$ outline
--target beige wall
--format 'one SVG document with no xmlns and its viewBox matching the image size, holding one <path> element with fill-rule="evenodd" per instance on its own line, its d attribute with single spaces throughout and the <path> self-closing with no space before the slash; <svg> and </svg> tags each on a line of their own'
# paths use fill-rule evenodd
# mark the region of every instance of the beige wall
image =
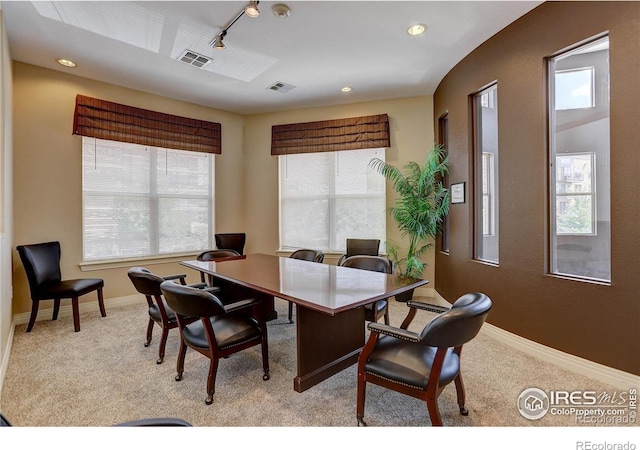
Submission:
<svg viewBox="0 0 640 450">
<path fill-rule="evenodd" d="M 249 116 L 245 120 L 246 186 L 247 192 L 252 193 L 246 197 L 245 218 L 251 244 L 251 252 L 273 253 L 277 251 L 279 243 L 278 228 L 278 158 L 270 154 L 271 128 L 274 125 L 380 114 L 389 114 L 391 147 L 386 150 L 386 161 L 399 167 L 411 160 L 421 163 L 434 142 L 432 106 L 432 97 L 420 97 L 319 108 L 312 108 Z M 387 237 L 402 244 L 402 240 L 392 219 L 388 215 L 387 222 Z M 434 275 L 432 250 L 425 257 L 428 267 L 424 274 L 426 279 L 433 280 Z M 391 185 L 387 183 L 387 205 L 391 207 L 396 197 Z M 330 257 L 324 261 L 333 262 Z"/>
<path fill-rule="evenodd" d="M 501 328 L 549 347 L 634 374 L 640 374 L 640 288 L 638 283 L 640 243 L 640 185 L 638 175 L 640 167 L 640 126 L 640 54 L 638 45 L 640 33 L 640 2 L 547 2 L 514 23 L 476 49 L 447 74 L 434 95 L 434 116 L 449 112 L 449 151 L 451 159 L 451 182 L 465 181 L 471 189 L 472 151 L 468 96 L 497 79 L 498 93 L 500 200 L 500 263 L 497 267 L 472 260 L 472 232 L 473 202 L 453 205 L 450 212 L 450 254 L 437 253 L 436 288 L 447 300 L 452 301 L 465 292 L 479 290 L 489 295 L 495 303 L 487 321 Z M 547 160 L 545 82 L 545 57 L 607 30 L 610 37 L 610 88 L 611 248 L 611 286 L 548 275 Z"/>
<path fill-rule="evenodd" d="M 278 248 L 278 183 L 277 158 L 270 155 L 271 126 L 275 124 L 386 113 L 390 116 L 391 146 L 387 151 L 387 161 L 400 165 L 409 160 L 421 161 L 433 142 L 431 97 L 426 97 L 366 103 L 337 107 L 307 109 L 243 117 L 238 115 L 169 99 L 34 66 L 16 62 L 14 66 L 14 139 L 15 156 L 14 185 L 16 209 L 14 213 L 15 234 L 13 246 L 58 239 L 62 245 L 62 271 L 65 278 L 94 276 L 105 279 L 105 299 L 136 294 L 125 273 L 132 262 L 116 268 L 102 268 L 83 272 L 79 266 L 82 258 L 81 189 L 81 138 L 71 134 L 76 93 L 138 107 L 222 123 L 223 154 L 216 157 L 216 232 L 243 231 L 247 233 L 246 253 L 275 253 Z M 31 306 L 27 281 L 17 253 L 13 250 L 14 314 L 29 313 Z M 160 275 L 186 271 L 175 262 L 153 265 L 152 270 Z M 388 234 L 391 239 L 401 240 L 394 223 L 389 218 Z M 428 267 L 425 277 L 433 280 L 433 251 L 427 257 Z M 81 302 L 96 302 L 91 294 L 81 298 Z M 394 195 L 389 186 L 388 204 L 393 203 Z M 196 275 L 186 270 L 192 282 L 198 281 Z M 134 264 L 151 265 L 149 261 L 139 261 Z"/>
<path fill-rule="evenodd" d="M 135 293 L 125 271 L 134 263 L 122 267 L 83 272 L 79 267 L 82 257 L 82 205 L 81 138 L 71 134 L 76 95 L 81 94 L 141 108 L 222 123 L 222 155 L 216 156 L 216 230 L 223 231 L 242 226 L 245 189 L 243 175 L 243 116 L 157 96 L 14 61 L 13 71 L 14 83 L 14 200 L 15 208 L 13 219 L 15 230 L 13 246 L 14 314 L 30 312 L 31 304 L 26 276 L 15 249 L 16 245 L 55 240 L 61 241 L 62 251 L 61 267 L 64 278 L 99 277 L 105 279 L 105 299 L 130 295 Z M 159 274 L 188 273 L 190 281 L 199 281 L 197 274 L 186 271 L 175 263 L 153 265 L 152 270 Z M 97 302 L 92 294 L 80 298 L 82 302 Z M 152 263 L 143 261 L 136 264 L 147 265 Z"/>
<path fill-rule="evenodd" d="M 11 63 L 3 15 L 0 15 L 0 392 L 5 373 L 7 368 L 11 345 L 12 329 L 12 287 L 11 266 L 12 244 L 12 223 L 11 219 L 12 205 L 12 118 L 11 110 L 12 96 L 12 84 Z"/>
</svg>

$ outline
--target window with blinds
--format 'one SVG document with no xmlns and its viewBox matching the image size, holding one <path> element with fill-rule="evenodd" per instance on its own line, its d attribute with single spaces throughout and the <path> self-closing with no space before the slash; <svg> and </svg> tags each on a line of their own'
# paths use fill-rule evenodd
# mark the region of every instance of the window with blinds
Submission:
<svg viewBox="0 0 640 450">
<path fill-rule="evenodd" d="M 279 156 L 280 212 L 280 246 L 283 251 L 298 248 L 309 248 L 330 252 L 345 252 L 346 238 L 379 238 L 383 244 L 386 239 L 386 185 L 385 178 L 374 172 L 369 166 L 369 161 L 375 157 L 385 160 L 385 148 L 372 149 L 283 155 Z"/>
<path fill-rule="evenodd" d="M 83 253 L 85 261 L 148 257 L 194 252 L 211 247 L 213 231 L 213 189 L 214 159 L 212 154 L 144 146 L 135 144 L 83 137 Z"/>
</svg>

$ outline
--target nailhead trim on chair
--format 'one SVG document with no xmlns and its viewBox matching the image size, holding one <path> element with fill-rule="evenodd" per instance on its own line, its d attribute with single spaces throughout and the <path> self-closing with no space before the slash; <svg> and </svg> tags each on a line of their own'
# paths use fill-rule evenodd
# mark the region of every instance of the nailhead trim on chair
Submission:
<svg viewBox="0 0 640 450">
<path fill-rule="evenodd" d="M 222 347 L 219 349 L 223 350 L 237 346 L 241 345 L 253 339 L 252 337 L 251 339 L 247 339 L 244 341 L 238 342 L 231 345 L 225 346 L 226 347 Z"/>
<path fill-rule="evenodd" d="M 389 382 L 416 389 L 423 390 L 427 390 L 420 386 L 409 385 L 411 384 L 401 382 L 397 380 L 390 379 L 386 377 L 370 372 L 367 371 L 366 373 Z"/>
</svg>

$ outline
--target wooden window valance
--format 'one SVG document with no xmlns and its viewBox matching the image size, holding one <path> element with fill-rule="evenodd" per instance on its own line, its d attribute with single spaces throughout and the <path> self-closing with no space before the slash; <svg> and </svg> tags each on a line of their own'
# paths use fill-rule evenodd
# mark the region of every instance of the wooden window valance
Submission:
<svg viewBox="0 0 640 450">
<path fill-rule="evenodd" d="M 312 122 L 281 125 L 272 126 L 272 142 L 271 155 L 277 155 L 294 154 L 375 148 L 390 147 L 388 114 L 349 118 Z"/>
<path fill-rule="evenodd" d="M 73 134 L 102 139 L 156 147 L 219 154 L 221 153 L 221 125 L 217 123 L 167 114 L 110 102 L 81 95 L 77 95 L 74 117 Z"/>
</svg>

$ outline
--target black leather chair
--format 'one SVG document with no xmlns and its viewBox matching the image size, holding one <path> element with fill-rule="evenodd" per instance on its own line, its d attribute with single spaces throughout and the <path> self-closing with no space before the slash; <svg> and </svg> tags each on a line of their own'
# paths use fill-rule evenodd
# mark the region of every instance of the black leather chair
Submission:
<svg viewBox="0 0 640 450">
<path fill-rule="evenodd" d="M 114 425 L 114 427 L 131 427 L 164 426 L 174 426 L 191 427 L 191 424 L 181 419 L 175 418 L 148 418 L 144 419 L 141 419 L 124 422 Z M 0 413 L 0 427 L 4 426 L 11 427 L 12 425 L 5 416 Z"/>
<path fill-rule="evenodd" d="M 352 256 L 359 255 L 379 256 L 380 239 L 346 239 L 346 253 L 340 256 L 337 265 L 342 265 L 345 259 Z"/>
<path fill-rule="evenodd" d="M 225 250 L 209 250 L 199 253 L 196 258 L 199 261 L 210 261 L 222 258 L 230 258 L 234 257 L 241 256 L 241 254 L 235 250 L 229 249 Z M 208 276 L 208 282 L 209 288 L 219 291 L 218 287 L 213 286 L 214 280 L 212 276 Z M 200 272 L 201 280 L 204 284 L 205 280 L 205 274 L 202 272 Z M 213 293 L 215 291 L 209 291 Z"/>
<path fill-rule="evenodd" d="M 241 255 L 245 254 L 244 253 L 244 248 L 246 241 L 246 233 L 218 233 L 214 235 L 216 246 L 218 250 L 234 250 Z"/>
<path fill-rule="evenodd" d="M 387 258 L 380 256 L 356 255 L 347 258 L 343 261 L 342 266 L 390 274 L 393 273 L 393 262 Z M 381 299 L 372 304 L 365 305 L 365 320 L 373 322 L 377 322 L 379 318 L 383 316 L 385 324 L 389 325 L 388 299 Z"/>
<path fill-rule="evenodd" d="M 186 274 L 181 274 L 162 277 L 152 273 L 147 269 L 143 267 L 133 267 L 128 270 L 128 276 L 137 291 L 141 294 L 145 296 L 148 306 L 149 321 L 147 327 L 145 347 L 148 347 L 151 343 L 154 324 L 158 325 L 162 331 L 158 352 L 158 357 L 157 364 L 161 364 L 164 360 L 166 343 L 168 336 L 169 330 L 176 328 L 178 326 L 175 314 L 168 306 L 162 296 L 160 286 L 162 282 L 170 280 L 176 281 L 183 285 L 186 285 Z M 193 286 L 196 287 L 203 287 L 203 284 Z"/>
<path fill-rule="evenodd" d="M 371 383 L 426 401 L 432 425 L 441 427 L 442 423 L 437 401 L 442 390 L 451 382 L 455 383 L 459 408 L 462 415 L 469 415 L 465 405 L 465 392 L 461 374 L 460 360 L 463 344 L 473 339 L 479 332 L 492 306 L 491 298 L 481 293 L 470 293 L 462 296 L 452 305 L 450 309 L 415 301 L 406 303 L 412 309 L 400 328 L 374 323 L 369 324 L 370 336 L 359 356 L 357 383 L 357 417 L 358 425 L 365 425 L 364 416 L 366 383 Z M 415 315 L 415 308 L 438 313 L 421 332 L 416 333 L 406 330 Z"/>
<path fill-rule="evenodd" d="M 186 352 L 188 347 L 209 358 L 210 364 L 207 381 L 207 397 L 205 401 L 207 405 L 212 404 L 215 391 L 215 382 L 219 360 L 233 354 L 257 345 L 261 345 L 263 368 L 265 381 L 270 379 L 268 353 L 267 328 L 259 306 L 260 302 L 254 298 L 225 305 L 214 295 L 206 291 L 166 281 L 161 284 L 161 289 L 169 306 L 175 312 L 181 334 L 181 341 L 177 364 L 176 382 L 182 380 Z M 256 319 L 245 313 L 250 307 Z"/>
<path fill-rule="evenodd" d="M 308 249 L 299 249 L 291 253 L 290 258 L 303 260 L 313 262 L 322 263 L 324 260 L 324 252 L 320 251 Z M 289 323 L 293 323 L 293 303 L 289 301 L 288 310 L 288 317 Z"/>
<path fill-rule="evenodd" d="M 61 247 L 58 241 L 16 246 L 27 275 L 31 294 L 32 306 L 30 318 L 25 332 L 30 332 L 36 320 L 40 300 L 54 300 L 52 320 L 57 320 L 60 304 L 60 300 L 70 298 L 72 302 L 74 328 L 76 332 L 80 331 L 79 308 L 78 297 L 97 290 L 99 306 L 102 317 L 106 317 L 103 295 L 104 280 L 96 278 L 62 280 L 60 264 L 61 254 Z"/>
</svg>

